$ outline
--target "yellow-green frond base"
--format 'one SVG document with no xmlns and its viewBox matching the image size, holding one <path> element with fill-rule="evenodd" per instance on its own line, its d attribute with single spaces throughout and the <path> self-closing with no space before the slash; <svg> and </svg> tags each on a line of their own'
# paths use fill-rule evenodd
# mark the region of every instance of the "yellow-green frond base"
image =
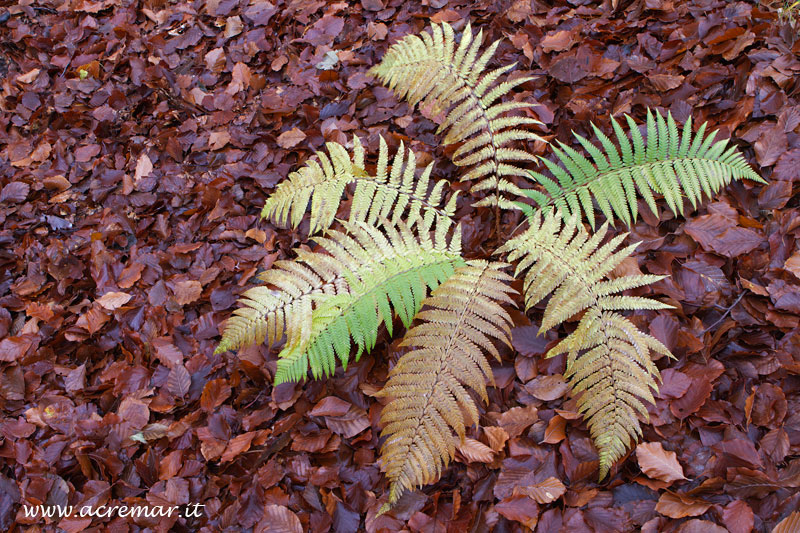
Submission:
<svg viewBox="0 0 800 533">
<path fill-rule="evenodd" d="M 430 238 L 430 227 L 423 224 L 415 234 L 402 222 L 396 227 L 384 223 L 385 234 L 377 228 L 360 223 L 344 223 L 349 234 L 332 231 L 330 238 L 316 239 L 334 258 L 339 260 L 340 274 L 347 282 L 347 290 L 334 295 L 316 295 L 304 342 L 289 344 L 280 352 L 275 380 L 276 384 L 305 379 L 310 368 L 313 377 L 330 376 L 335 372 L 337 358 L 347 368 L 352 346 L 357 348 L 356 359 L 374 347 L 380 324 L 384 322 L 391 335 L 393 314 L 397 314 L 407 327 L 419 309 L 428 291 L 445 282 L 464 261 L 460 254 L 459 227 L 448 244 L 442 228 L 436 227 L 434 239 Z"/>
</svg>

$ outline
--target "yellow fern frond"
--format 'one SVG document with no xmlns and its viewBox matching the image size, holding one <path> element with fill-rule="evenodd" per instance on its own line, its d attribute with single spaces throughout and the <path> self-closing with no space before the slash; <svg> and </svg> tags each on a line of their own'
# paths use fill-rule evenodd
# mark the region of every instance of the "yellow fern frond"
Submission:
<svg viewBox="0 0 800 533">
<path fill-rule="evenodd" d="M 520 259 L 516 273 L 528 270 L 523 283 L 527 310 L 553 292 L 546 306 L 540 331 L 544 331 L 585 310 L 576 330 L 549 352 L 548 358 L 563 353 L 568 354 L 566 375 L 574 392 L 583 392 L 578 401 L 579 408 L 586 418 L 599 455 L 601 480 L 607 473 L 609 468 L 641 433 L 637 415 L 647 418 L 647 411 L 641 400 L 653 403 L 651 389 L 656 390 L 660 374 L 650 358 L 650 349 L 672 357 L 667 348 L 656 339 L 639 331 L 629 320 L 616 312 L 624 310 L 665 309 L 672 307 L 655 300 L 641 297 L 619 295 L 622 291 L 653 283 L 665 277 L 653 275 L 627 275 L 613 279 L 605 279 L 610 272 L 634 251 L 639 242 L 614 252 L 627 234 L 618 235 L 604 245 L 600 245 L 608 229 L 608 222 L 590 237 L 574 216 L 568 217 L 562 229 L 560 214 L 551 208 L 543 218 L 541 212 L 534 213 L 526 232 L 505 244 L 498 252 L 509 252 L 509 260 Z"/>
<path fill-rule="evenodd" d="M 540 136 L 527 129 L 530 125 L 541 124 L 538 120 L 521 116 L 507 116 L 506 113 L 523 109 L 534 105 L 526 102 L 497 102 L 515 87 L 533 79 L 529 76 L 497 83 L 500 77 L 513 68 L 513 64 L 489 71 L 485 70 L 500 41 L 496 41 L 479 55 L 479 50 L 483 41 L 482 29 L 475 37 L 468 23 L 456 48 L 454 29 L 447 23 L 433 23 L 430 33 L 406 36 L 387 51 L 380 64 L 371 69 L 370 73 L 412 105 L 423 101 L 432 108 L 434 114 L 447 113 L 437 132 L 449 130 L 443 144 L 464 142 L 453 154 L 454 165 L 472 167 L 460 180 L 476 180 L 473 191 L 492 190 L 492 194 L 476 205 L 492 205 L 512 209 L 519 209 L 503 193 L 519 196 L 523 192 L 506 178 L 510 176 L 528 176 L 516 163 L 536 160 L 532 154 L 506 146 L 515 141 L 543 140 Z"/>
<path fill-rule="evenodd" d="M 411 228 L 422 220 L 446 224 L 450 221 L 455 209 L 456 195 L 452 195 L 445 207 L 441 207 L 445 182 L 440 180 L 428 191 L 432 164 L 425 169 L 419 179 L 415 179 L 416 157 L 411 150 L 406 151 L 402 144 L 396 153 L 390 171 L 388 149 L 385 141 L 381 136 L 377 172 L 374 177 L 365 170 L 365 152 L 358 137 L 353 136 L 353 159 L 343 145 L 333 142 L 326 143 L 328 154 L 322 151 L 315 152 L 319 161 L 310 160 L 281 183 L 266 201 L 261 213 L 262 218 L 271 218 L 277 225 L 297 227 L 301 222 L 311 201 L 309 234 L 328 229 L 332 224 L 340 205 L 342 195 L 347 185 L 355 181 L 356 187 L 348 221 L 374 224 L 385 218 L 396 224 L 402 217 Z"/>
<path fill-rule="evenodd" d="M 463 442 L 466 426 L 478 423 L 478 410 L 466 387 L 476 390 L 487 401 L 485 381 L 493 382 L 491 370 L 482 350 L 500 358 L 492 339 L 498 339 L 510 345 L 511 318 L 499 304 L 512 304 L 509 294 L 516 292 L 505 283 L 513 279 L 500 270 L 508 265 L 483 261 L 473 261 L 458 269 L 424 301 L 426 307 L 415 318 L 424 321 L 407 332 L 402 344 L 415 349 L 402 356 L 390 373 L 390 380 L 379 394 L 391 398 L 381 415 L 385 440 L 381 450 L 383 466 L 390 483 L 389 501 L 383 510 L 395 503 L 405 489 L 412 489 L 435 481 L 454 456 L 456 444 Z"/>
</svg>

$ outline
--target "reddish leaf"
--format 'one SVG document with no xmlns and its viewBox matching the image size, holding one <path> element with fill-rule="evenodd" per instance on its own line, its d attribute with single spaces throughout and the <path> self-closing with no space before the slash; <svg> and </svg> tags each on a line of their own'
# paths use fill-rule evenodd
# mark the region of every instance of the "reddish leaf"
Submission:
<svg viewBox="0 0 800 533">
<path fill-rule="evenodd" d="M 295 127 L 285 132 L 278 136 L 277 141 L 278 145 L 283 148 L 287 149 L 292 148 L 298 144 L 306 138 L 306 135 L 302 131 Z"/>
<path fill-rule="evenodd" d="M 515 488 L 515 492 L 533 498 L 538 504 L 545 504 L 553 502 L 562 496 L 567 491 L 566 487 L 561 481 L 554 477 L 549 477 L 541 482 L 531 485 L 519 487 Z"/>
<path fill-rule="evenodd" d="M 725 525 L 730 533 L 750 533 L 754 525 L 754 514 L 751 508 L 743 501 L 739 500 L 735 500 L 726 505 L 723 511 L 723 521 Z"/>
<path fill-rule="evenodd" d="M 711 506 L 711 504 L 702 500 L 682 495 L 667 491 L 662 494 L 657 503 L 655 509 L 663 515 L 676 519 L 691 516 L 699 516 L 706 512 Z"/>
<path fill-rule="evenodd" d="M 215 379 L 206 383 L 201 395 L 200 404 L 203 410 L 207 411 L 211 411 L 223 403 L 231 396 L 231 388 L 225 379 Z"/>
<path fill-rule="evenodd" d="M 507 433 L 510 438 L 517 437 L 531 425 L 539 419 L 536 407 L 532 406 L 526 407 L 515 407 L 503 413 L 500 417 L 499 424 Z"/>
<path fill-rule="evenodd" d="M 513 497 L 506 499 L 495 505 L 495 510 L 506 518 L 520 523 L 531 529 L 535 528 L 538 521 L 539 511 L 538 504 L 532 499 L 525 496 Z"/>
<path fill-rule="evenodd" d="M 261 521 L 257 524 L 254 530 L 255 533 L 303 533 L 303 527 L 298 517 L 291 511 L 286 506 L 270 504 L 264 507 L 264 516 Z"/>
<path fill-rule="evenodd" d="M 643 472 L 649 477 L 671 483 L 675 481 L 686 479 L 681 466 L 678 462 L 675 452 L 664 450 L 661 442 L 649 443 L 642 442 L 636 448 L 636 454 L 639 465 Z"/>
<path fill-rule="evenodd" d="M 494 457 L 494 453 L 492 449 L 479 441 L 468 437 L 466 437 L 463 443 L 458 444 L 456 448 L 466 460 L 467 463 L 472 463 L 476 462 L 483 463 L 491 463 Z"/>
<path fill-rule="evenodd" d="M 171 368 L 167 380 L 167 387 L 171 394 L 183 398 L 189 391 L 191 384 L 191 378 L 185 367 L 181 364 L 177 364 Z"/>
</svg>

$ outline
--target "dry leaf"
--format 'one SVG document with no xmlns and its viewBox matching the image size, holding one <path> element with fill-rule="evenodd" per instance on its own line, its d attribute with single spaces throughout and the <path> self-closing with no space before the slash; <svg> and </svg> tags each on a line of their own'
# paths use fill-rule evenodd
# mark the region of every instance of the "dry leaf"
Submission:
<svg viewBox="0 0 800 533">
<path fill-rule="evenodd" d="M 554 477 L 550 477 L 537 484 L 519 487 L 515 487 L 514 492 L 533 498 L 538 504 L 545 504 L 553 502 L 562 496 L 567 491 L 566 487 L 561 481 Z"/>
<path fill-rule="evenodd" d="M 278 145 L 283 148 L 288 149 L 294 147 L 306 138 L 306 135 L 300 130 L 296 126 L 278 136 L 277 141 Z"/>
<path fill-rule="evenodd" d="M 456 446 L 457 450 L 461 453 L 468 463 L 476 462 L 485 463 L 491 463 L 494 457 L 494 453 L 492 449 L 479 441 L 468 437 L 466 437 L 463 443 L 461 443 Z"/>
<path fill-rule="evenodd" d="M 108 310 L 112 311 L 126 304 L 131 299 L 131 295 L 123 292 L 115 292 L 111 291 L 106 293 L 96 301 L 99 305 Z"/>
<path fill-rule="evenodd" d="M 652 478 L 668 482 L 672 482 L 685 479 L 682 468 L 677 459 L 676 453 L 671 451 L 665 451 L 660 442 L 648 443 L 643 442 L 638 445 L 636 449 L 637 459 L 640 467 L 645 474 Z"/>
<path fill-rule="evenodd" d="M 677 519 L 692 516 L 698 516 L 703 514 L 711 507 L 711 503 L 667 491 L 662 494 L 655 507 L 656 511 L 668 517 Z"/>
</svg>

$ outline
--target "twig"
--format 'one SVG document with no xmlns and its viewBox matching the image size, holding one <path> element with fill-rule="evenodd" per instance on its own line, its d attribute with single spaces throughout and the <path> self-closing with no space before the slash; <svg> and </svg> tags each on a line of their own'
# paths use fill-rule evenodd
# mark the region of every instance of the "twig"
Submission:
<svg viewBox="0 0 800 533">
<path fill-rule="evenodd" d="M 701 333 L 701 335 L 707 332 L 712 329 L 724 320 L 731 311 L 733 307 L 735 307 L 743 297 L 745 293 L 743 291 L 732 305 L 727 308 L 722 316 L 710 326 L 704 329 Z"/>
</svg>

